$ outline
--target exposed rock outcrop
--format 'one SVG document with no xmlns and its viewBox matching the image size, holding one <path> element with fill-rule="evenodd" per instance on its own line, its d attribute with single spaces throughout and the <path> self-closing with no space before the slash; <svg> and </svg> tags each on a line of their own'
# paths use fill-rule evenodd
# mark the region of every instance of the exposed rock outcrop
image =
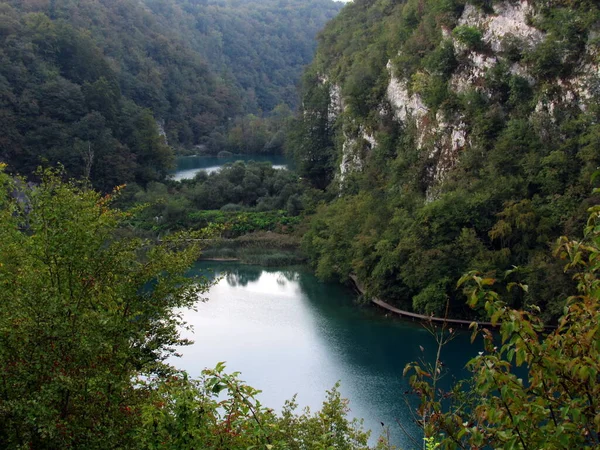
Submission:
<svg viewBox="0 0 600 450">
<path fill-rule="evenodd" d="M 457 61 L 456 67 L 450 75 L 448 81 L 448 88 L 452 95 L 463 95 L 473 90 L 490 98 L 493 94 L 488 78 L 491 72 L 500 64 L 510 74 L 521 78 L 534 87 L 537 82 L 526 63 L 512 60 L 506 56 L 511 46 L 517 46 L 520 51 L 531 51 L 545 41 L 546 33 L 534 26 L 538 13 L 532 2 L 525 0 L 500 2 L 493 5 L 493 13 L 486 13 L 478 6 L 467 4 L 457 22 L 457 27 L 467 27 L 478 30 L 481 34 L 481 47 L 471 48 L 454 36 L 453 31 L 442 27 L 442 41 L 451 41 Z M 426 197 L 430 200 L 435 199 L 436 188 L 459 160 L 462 150 L 471 145 L 469 126 L 462 114 L 453 114 L 431 109 L 420 94 L 414 90 L 413 79 L 400 77 L 395 72 L 392 61 L 388 61 L 386 68 L 389 79 L 379 110 L 380 118 L 390 114 L 396 122 L 405 128 L 411 124 L 415 134 L 414 142 L 418 149 L 427 160 L 427 168 L 423 182 L 427 187 Z M 534 114 L 547 116 L 547 120 L 552 121 L 556 112 L 562 108 L 575 105 L 584 110 L 600 91 L 600 68 L 596 40 L 592 35 L 584 56 L 569 78 L 555 80 L 538 99 Z M 359 130 L 353 133 L 344 132 L 341 147 L 341 155 L 337 178 L 341 184 L 350 172 L 363 170 L 363 160 L 377 144 L 372 133 L 366 131 L 365 125 L 354 123 L 349 128 Z M 330 103 L 327 114 L 330 122 L 338 120 L 345 109 L 345 103 L 340 84 L 332 82 L 326 74 L 319 80 L 329 86 Z"/>
</svg>

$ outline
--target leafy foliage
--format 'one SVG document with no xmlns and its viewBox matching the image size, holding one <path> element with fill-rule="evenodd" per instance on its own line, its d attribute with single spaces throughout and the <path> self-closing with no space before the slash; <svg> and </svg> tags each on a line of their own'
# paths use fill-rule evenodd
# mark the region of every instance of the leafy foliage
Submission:
<svg viewBox="0 0 600 450">
<path fill-rule="evenodd" d="M 190 213 L 190 219 L 196 223 L 196 226 L 205 226 L 209 224 L 219 224 L 224 225 L 225 235 L 238 236 L 257 231 L 283 231 L 287 226 L 298 224 L 301 220 L 297 217 L 290 217 L 283 211 L 251 212 L 228 212 L 209 210 Z"/>
<path fill-rule="evenodd" d="M 282 104 L 294 109 L 297 105 L 296 85 L 304 67 L 312 60 L 316 46 L 315 35 L 342 7 L 341 3 L 328 0 L 311 0 L 307 1 L 289 0 L 262 0 L 258 1 L 240 0 L 214 0 L 202 2 L 187 0 L 144 0 L 146 4 L 163 23 L 177 28 L 195 50 L 218 72 L 226 71 L 242 94 L 243 111 L 254 114 L 271 111 Z"/>
<path fill-rule="evenodd" d="M 39 165 L 63 165 L 71 177 L 88 177 L 96 188 L 109 192 L 115 185 L 134 181 L 142 185 L 163 180 L 173 163 L 173 147 L 190 151 L 281 152 L 286 118 L 295 104 L 296 85 L 302 67 L 312 56 L 316 31 L 341 7 L 334 1 L 289 2 L 284 9 L 279 1 L 217 3 L 193 2 L 181 0 L 136 2 L 132 0 L 97 2 L 92 0 L 31 2 L 12 0 L 0 4 L 0 118 L 0 158 L 13 173 L 31 175 Z"/>
<path fill-rule="evenodd" d="M 164 449 L 209 448 L 324 449 L 367 449 L 368 432 L 362 430 L 360 422 L 347 419 L 348 406 L 336 387 L 329 392 L 321 410 L 313 414 L 308 409 L 298 413 L 295 400 L 288 401 L 280 415 L 260 404 L 256 390 L 241 382 L 237 374 L 226 375 L 223 364 L 204 372 L 198 381 L 174 370 L 165 359 L 174 354 L 174 348 L 189 343 L 179 337 L 179 328 L 184 325 L 178 311 L 193 306 L 210 285 L 204 280 L 184 276 L 199 254 L 198 242 L 211 237 L 210 231 L 172 234 L 154 242 L 129 237 L 125 227 L 130 215 L 111 208 L 113 195 L 104 196 L 75 183 L 61 182 L 57 173 L 46 171 L 38 174 L 41 182 L 34 187 L 1 172 L 0 177 L 0 344 L 0 445 L 4 448 L 81 448 L 98 449 L 117 448 Z"/>
<path fill-rule="evenodd" d="M 458 41 L 466 45 L 472 49 L 477 49 L 481 48 L 482 44 L 482 35 L 481 31 L 474 27 L 466 26 L 462 25 L 455 28 L 452 33 Z"/>
<path fill-rule="evenodd" d="M 231 375 L 224 373 L 224 364 L 220 362 L 214 370 L 205 370 L 200 380 L 195 381 L 179 375 L 173 376 L 162 382 L 149 384 L 152 389 L 151 401 L 142 412 L 143 424 L 137 439 L 143 448 L 180 449 L 196 449 L 199 444 L 206 449 L 244 449 L 248 448 L 285 449 L 315 449 L 331 448 L 352 450 L 367 449 L 368 432 L 361 431 L 359 420 L 348 421 L 345 416 L 348 410 L 347 403 L 340 396 L 337 385 L 328 393 L 322 409 L 313 415 L 308 409 L 296 414 L 297 405 L 293 399 L 286 403 L 280 416 L 276 415 L 273 410 L 265 407 L 256 399 L 258 391 L 240 381 L 238 372 Z"/>
<path fill-rule="evenodd" d="M 111 198 L 69 183 L 62 183 L 54 172 L 41 173 L 41 184 L 33 188 L 1 173 L 1 195 L 0 304 L 0 441 L 6 449 L 27 446 L 38 448 L 109 448 L 133 445 L 132 429 L 138 422 L 136 411 L 145 400 L 146 392 L 136 388 L 136 377 L 142 374 L 161 373 L 168 368 L 162 362 L 174 352 L 174 347 L 186 343 L 179 338 L 180 318 L 175 310 L 194 304 L 209 285 L 205 282 L 183 277 L 186 270 L 199 255 L 197 244 L 183 245 L 190 238 L 203 236 L 173 235 L 158 245 L 136 239 L 117 239 L 114 231 L 125 215 L 109 207 Z"/>
<path fill-rule="evenodd" d="M 404 308 L 441 315 L 449 298 L 452 317 L 479 315 L 465 307 L 455 283 L 463 273 L 477 268 L 493 277 L 517 265 L 523 269 L 511 276 L 532 287 L 529 292 L 504 293 L 510 305 L 534 304 L 540 307 L 545 320 L 555 320 L 561 313 L 564 294 L 574 285 L 548 253 L 551 242 L 561 235 L 576 235 L 580 229 L 582 212 L 600 200 L 598 194 L 591 194 L 593 172 L 600 163 L 597 142 L 599 112 L 595 100 L 579 103 L 561 104 L 569 86 L 598 64 L 594 28 L 600 16 L 598 5 L 592 2 L 535 2 L 531 25 L 545 33 L 542 42 L 526 42 L 508 34 L 494 51 L 489 41 L 484 43 L 482 29 L 458 21 L 467 4 L 475 3 L 482 13 L 491 13 L 496 2 L 417 0 L 398 1 L 353 1 L 321 32 L 315 62 L 307 69 L 303 91 L 304 109 L 297 118 L 288 145 L 304 178 L 326 192 L 305 236 L 305 248 L 320 276 L 345 279 L 353 272 L 370 293 Z M 427 106 L 425 115 L 398 120 L 405 106 L 392 107 L 386 88 L 405 89 L 406 102 Z M 444 134 L 448 123 L 459 125 L 464 141 Z M 469 66 L 485 74 L 470 82 Z M 491 68 L 474 60 L 494 57 Z M 372 137 L 376 145 L 360 142 L 363 135 Z M 356 160 L 353 173 L 347 162 Z M 598 92 L 589 92 L 597 100 Z"/>
<path fill-rule="evenodd" d="M 263 163 L 238 161 L 222 167 L 219 171 L 208 174 L 201 172 L 192 180 L 184 180 L 180 182 L 150 183 L 144 191 L 137 186 L 131 186 L 125 190 L 121 206 L 134 207 L 138 203 L 146 204 L 147 208 L 138 216 L 137 225 L 143 228 L 161 231 L 202 228 L 212 221 L 216 223 L 227 225 L 227 230 L 235 236 L 252 231 L 281 229 L 299 222 L 298 216 L 304 208 L 303 204 L 306 188 L 293 171 L 275 169 L 268 163 Z"/>
<path fill-rule="evenodd" d="M 289 130 L 286 146 L 286 153 L 294 159 L 296 170 L 300 176 L 305 177 L 316 189 L 324 189 L 331 182 L 334 171 L 334 154 L 333 129 L 328 117 L 328 108 L 331 101 L 327 85 L 319 85 L 318 74 L 307 72 L 304 77 L 304 85 L 306 86 L 303 97 L 303 103 L 309 111 L 303 119 L 292 124 Z"/>
<path fill-rule="evenodd" d="M 473 287 L 469 288 L 469 302 L 472 307 L 483 307 L 493 324 L 499 324 L 501 344 L 490 330 L 474 330 L 474 335 L 483 334 L 486 350 L 467 364 L 473 375 L 467 386 L 458 387 L 451 396 L 451 405 L 444 404 L 437 398 L 430 382 L 431 375 L 417 365 L 409 365 L 406 371 L 415 371 L 410 384 L 421 394 L 422 404 L 419 411 L 428 413 L 424 420 L 426 435 L 434 439 L 441 438 L 441 448 L 519 448 L 523 449 L 594 448 L 600 445 L 598 403 L 600 388 L 598 383 L 600 328 L 598 261 L 600 254 L 600 207 L 593 207 L 582 239 L 576 242 L 561 237 L 556 253 L 569 261 L 564 270 L 572 272 L 577 283 L 577 294 L 569 297 L 556 329 L 548 332 L 544 327 L 534 308 L 530 312 L 511 309 L 496 292 L 489 290 L 495 280 L 477 275 L 466 275 L 460 283 L 472 281 Z M 470 395 L 460 391 L 467 388 Z M 509 287 L 518 287 L 513 283 Z"/>
</svg>

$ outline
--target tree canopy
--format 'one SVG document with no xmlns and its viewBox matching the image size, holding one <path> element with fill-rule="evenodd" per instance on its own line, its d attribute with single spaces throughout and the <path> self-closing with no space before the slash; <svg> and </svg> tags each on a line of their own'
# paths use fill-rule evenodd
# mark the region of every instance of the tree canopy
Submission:
<svg viewBox="0 0 600 450">
<path fill-rule="evenodd" d="M 0 4 L 0 158 L 13 173 L 31 175 L 38 165 L 62 164 L 72 177 L 89 177 L 95 187 L 107 192 L 118 184 L 135 181 L 140 184 L 162 180 L 172 165 L 174 150 L 216 153 L 222 151 L 281 153 L 285 119 L 296 104 L 296 86 L 302 67 L 312 59 L 317 31 L 341 8 L 339 4 L 330 0 L 299 1 L 211 3 L 179 1 L 141 2 L 122 0 L 99 2 L 90 0 L 25 2 L 14 0 Z"/>
<path fill-rule="evenodd" d="M 599 412 L 600 390 L 598 375 L 600 368 L 600 282 L 598 276 L 600 249 L 600 206 L 593 207 L 582 239 L 573 241 L 563 236 L 558 242 L 555 254 L 567 262 L 565 269 L 573 274 L 578 289 L 565 300 L 565 308 L 555 330 L 545 329 L 539 315 L 539 309 L 517 310 L 510 308 L 493 289 L 496 280 L 476 274 L 466 274 L 459 283 L 467 287 L 470 306 L 484 308 L 493 324 L 499 326 L 499 337 L 489 329 L 474 329 L 474 336 L 482 334 L 486 349 L 467 364 L 473 376 L 459 384 L 452 392 L 439 394 L 431 381 L 443 370 L 438 359 L 427 371 L 419 364 L 409 364 L 405 371 L 411 373 L 411 385 L 422 401 L 418 411 L 427 436 L 441 448 L 504 448 L 527 449 L 598 448 L 600 444 L 600 416 Z M 529 289 L 512 283 L 508 286 L 517 289 Z"/>
</svg>

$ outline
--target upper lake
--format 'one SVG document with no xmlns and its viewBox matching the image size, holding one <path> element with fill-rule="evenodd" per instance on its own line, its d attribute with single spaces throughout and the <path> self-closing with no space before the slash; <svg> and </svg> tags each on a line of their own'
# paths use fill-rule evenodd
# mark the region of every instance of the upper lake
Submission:
<svg viewBox="0 0 600 450">
<path fill-rule="evenodd" d="M 236 155 L 224 158 L 215 156 L 188 156 L 178 157 L 176 161 L 176 169 L 171 175 L 172 179 L 178 181 L 185 179 L 193 179 L 197 172 L 204 171 L 211 173 L 217 171 L 225 164 L 237 161 L 242 161 L 247 162 L 251 161 L 262 162 L 270 162 L 274 168 L 284 169 L 289 165 L 288 159 L 284 155 Z"/>
<path fill-rule="evenodd" d="M 353 291 L 339 284 L 320 282 L 307 270 L 270 269 L 233 263 L 202 261 L 196 264 L 192 272 L 209 276 L 225 275 L 206 295 L 208 301 L 197 305 L 197 311 L 186 311 L 185 320 L 194 327 L 193 332 L 184 331 L 184 336 L 196 341 L 193 345 L 181 349 L 182 357 L 171 362 L 197 377 L 205 367 L 214 367 L 219 361 L 225 361 L 229 372 L 240 371 L 242 379 L 263 392 L 258 396 L 264 405 L 278 409 L 296 393 L 299 405 L 319 409 L 326 393 L 339 379 L 343 396 L 350 400 L 351 416 L 364 418 L 366 428 L 372 429 L 374 439 L 381 433 L 383 423 L 390 428 L 392 442 L 406 449 L 415 447 L 397 425 L 396 419 L 415 436 L 421 435 L 407 404 L 408 381 L 401 373 L 407 363 L 419 360 L 434 361 L 437 348 L 434 339 L 422 325 L 385 316 L 380 310 L 370 305 L 360 306 L 355 303 L 356 296 Z M 441 358 L 449 373 L 440 383 L 448 388 L 454 377 L 465 376 L 464 364 L 481 349 L 470 344 L 470 333 L 456 332 L 456 338 L 443 348 Z M 409 397 L 414 406 L 416 398 Z"/>
</svg>

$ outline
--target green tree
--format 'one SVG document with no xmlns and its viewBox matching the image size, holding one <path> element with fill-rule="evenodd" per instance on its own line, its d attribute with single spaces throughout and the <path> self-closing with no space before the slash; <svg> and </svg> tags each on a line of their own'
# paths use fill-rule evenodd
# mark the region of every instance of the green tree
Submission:
<svg viewBox="0 0 600 450">
<path fill-rule="evenodd" d="M 104 196 L 73 182 L 62 182 L 59 173 L 48 171 L 38 173 L 41 182 L 34 186 L 4 174 L 4 165 L 0 169 L 0 353 L 0 447 L 5 448 L 66 449 L 73 448 L 100 449 L 120 448 L 161 449 L 282 449 L 368 449 L 368 436 L 358 420 L 347 420 L 348 405 L 336 387 L 329 392 L 321 410 L 313 414 L 307 409 L 298 414 L 294 400 L 288 401 L 279 415 L 256 400 L 258 391 L 242 382 L 236 374 L 226 375 L 222 362 L 213 370 L 205 370 L 198 381 L 176 371 L 164 360 L 174 353 L 174 347 L 189 343 L 178 336 L 182 323 L 178 310 L 192 306 L 209 286 L 206 281 L 185 277 L 186 271 L 199 255 L 198 241 L 211 235 L 211 231 L 168 235 L 157 243 L 131 237 L 126 226 L 132 216 L 110 207 L 114 194 Z"/>
<path fill-rule="evenodd" d="M 162 362 L 172 353 L 175 345 L 184 344 L 177 333 L 181 321 L 175 309 L 192 305 L 209 284 L 184 277 L 184 272 L 199 255 L 199 246 L 185 244 L 183 235 L 174 235 L 157 244 L 135 239 L 117 238 L 116 229 L 128 216 L 110 207 L 111 196 L 104 196 L 72 183 L 62 183 L 56 173 L 44 172 L 39 185 L 31 187 L 0 172 L 0 343 L 0 445 L 5 448 L 102 448 L 125 447 L 132 445 L 132 431 L 139 422 L 137 411 L 146 396 L 145 391 L 136 387 L 136 378 L 142 374 L 159 373 L 167 368 Z"/>
<path fill-rule="evenodd" d="M 441 403 L 430 380 L 436 377 L 418 365 L 410 364 L 405 371 L 414 371 L 410 384 L 421 395 L 422 403 L 418 411 L 423 415 L 426 436 L 440 441 L 442 448 L 499 448 L 532 449 L 596 448 L 600 447 L 600 345 L 600 281 L 598 277 L 600 250 L 600 206 L 592 207 L 583 238 L 577 242 L 561 237 L 556 253 L 568 262 L 564 270 L 571 272 L 577 282 L 577 294 L 569 297 L 557 327 L 551 331 L 545 330 L 535 307 L 530 311 L 515 310 L 508 307 L 496 292 L 488 289 L 496 280 L 471 274 L 462 278 L 461 284 L 471 279 L 473 286 L 468 289 L 470 306 L 484 308 L 492 323 L 499 326 L 501 343 L 490 330 L 475 328 L 474 337 L 482 333 L 486 350 L 467 364 L 473 377 L 452 392 L 450 406 Z M 526 286 L 513 283 L 507 287 L 528 290 Z"/>
<path fill-rule="evenodd" d="M 312 185 L 318 189 L 325 189 L 333 178 L 335 159 L 333 137 L 333 125 L 328 118 L 328 110 L 330 102 L 329 90 L 327 85 L 317 84 L 318 74 L 307 74 L 304 81 L 307 86 L 312 83 L 305 94 L 303 99 L 306 110 L 304 114 L 295 120 L 291 126 L 286 147 L 286 153 L 294 159 L 296 169 L 299 174 L 309 180 Z"/>
<path fill-rule="evenodd" d="M 239 373 L 225 374 L 223 363 L 219 363 L 214 370 L 205 370 L 199 380 L 191 380 L 184 374 L 178 374 L 158 382 L 150 382 L 151 396 L 142 411 L 143 426 L 139 430 L 137 439 L 142 448 L 183 450 L 190 449 L 234 449 L 263 448 L 270 450 L 315 450 L 328 449 L 351 450 L 369 450 L 368 439 L 370 433 L 362 429 L 362 420 L 347 420 L 348 402 L 341 398 L 337 385 L 329 391 L 321 409 L 313 414 L 308 408 L 298 414 L 295 399 L 286 402 L 280 415 L 262 405 L 255 396 L 260 392 L 239 380 Z"/>
</svg>

